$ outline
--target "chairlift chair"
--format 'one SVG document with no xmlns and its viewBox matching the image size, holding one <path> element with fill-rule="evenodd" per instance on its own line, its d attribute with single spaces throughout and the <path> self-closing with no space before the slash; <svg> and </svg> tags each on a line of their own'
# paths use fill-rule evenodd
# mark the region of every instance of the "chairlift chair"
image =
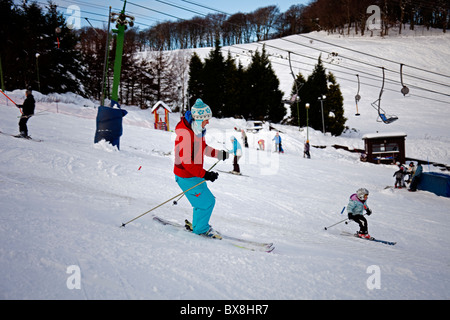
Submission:
<svg viewBox="0 0 450 320">
<path fill-rule="evenodd" d="M 377 110 L 378 114 L 377 122 L 382 122 L 386 124 L 389 124 L 399 119 L 396 115 L 388 115 L 381 107 L 381 99 L 384 87 L 385 80 L 385 76 L 384 67 L 382 67 L 383 74 L 382 85 L 379 95 L 379 98 L 376 100 L 371 104 L 373 108 Z"/>
</svg>

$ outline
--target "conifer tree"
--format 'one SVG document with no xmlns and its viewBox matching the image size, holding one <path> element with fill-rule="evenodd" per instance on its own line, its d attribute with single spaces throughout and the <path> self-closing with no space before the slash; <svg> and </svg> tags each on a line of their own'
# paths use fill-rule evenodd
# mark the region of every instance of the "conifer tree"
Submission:
<svg viewBox="0 0 450 320">
<path fill-rule="evenodd" d="M 46 13 L 36 2 L 25 2 L 20 6 L 8 0 L 2 0 L 0 4 L 0 10 L 2 17 L 0 24 L 0 54 L 2 62 L 5 86 L 6 90 L 30 87 L 43 93 L 58 92 L 66 92 L 85 93 L 81 82 L 84 78 L 84 67 L 79 50 L 76 49 L 78 39 L 74 31 L 67 27 L 63 15 L 57 12 L 57 6 L 49 2 Z"/>
<path fill-rule="evenodd" d="M 329 73 L 327 74 L 322 62 L 321 57 L 319 57 L 318 61 L 312 73 L 308 78 L 301 90 L 299 107 L 300 111 L 300 126 L 306 126 L 306 103 L 310 103 L 310 108 L 308 114 L 309 122 L 309 126 L 317 130 L 322 131 L 323 126 L 322 121 L 322 110 L 321 103 L 318 99 L 324 96 L 326 97 L 323 103 L 323 116 L 326 132 L 330 132 L 334 135 L 340 135 L 344 129 L 346 120 L 344 116 L 343 103 L 343 98 L 339 87 L 333 74 Z M 291 104 L 291 124 L 298 125 L 298 121 L 295 115 L 297 115 L 297 104 Z"/>
<path fill-rule="evenodd" d="M 70 92 L 79 93 L 85 95 L 84 89 L 82 82 L 87 80 L 87 75 L 83 71 L 85 68 L 80 50 L 76 47 L 79 39 L 75 32 L 67 27 L 65 19 L 63 15 L 57 11 L 57 6 L 49 2 L 47 7 L 48 11 L 44 16 L 44 22 L 39 31 L 39 36 L 41 46 L 38 46 L 37 50 L 39 54 L 39 68 L 41 84 L 41 92 L 45 93 L 54 92 Z"/>
<path fill-rule="evenodd" d="M 257 50 L 252 56 L 252 60 L 245 73 L 246 85 L 245 106 L 243 109 L 245 118 L 250 118 L 264 120 L 269 120 L 273 122 L 280 122 L 286 114 L 286 111 L 282 103 L 282 98 L 283 94 L 279 89 L 279 81 L 274 72 L 267 54 L 264 47 L 263 48 L 261 53 Z"/>
<path fill-rule="evenodd" d="M 252 57 L 252 61 L 246 70 L 240 63 L 238 67 L 230 54 L 224 59 L 217 42 L 215 49 L 211 51 L 208 57 L 203 65 L 197 54 L 192 55 L 190 65 L 188 87 L 188 92 L 191 98 L 190 105 L 194 103 L 196 98 L 201 98 L 213 108 L 216 117 L 242 116 L 247 119 L 254 119 L 269 120 L 273 122 L 279 122 L 286 116 L 286 110 L 281 101 L 283 94 L 279 89 L 279 81 L 274 72 L 264 47 L 261 53 L 257 51 Z"/>
<path fill-rule="evenodd" d="M 326 103 L 327 107 L 327 118 L 324 122 L 327 124 L 327 128 L 330 133 L 337 136 L 343 132 L 345 128 L 345 123 L 347 119 L 344 117 L 343 98 L 340 88 L 339 84 L 337 84 L 336 80 L 333 74 L 330 71 L 328 74 L 328 81 L 329 85 L 328 87 Z"/>
<path fill-rule="evenodd" d="M 304 109 L 304 103 L 302 98 L 303 86 L 305 85 L 306 81 L 301 73 L 299 72 L 295 79 L 291 92 L 291 101 L 290 99 L 291 107 L 291 125 L 299 126 L 299 118 L 302 119 L 307 115 L 301 113 Z M 300 117 L 297 115 L 300 111 Z M 300 106 L 303 105 L 303 108 Z"/>
<path fill-rule="evenodd" d="M 194 104 L 196 99 L 203 96 L 204 84 L 202 76 L 203 76 L 203 64 L 198 54 L 194 52 L 191 58 L 189 65 L 189 73 L 188 88 L 187 90 L 189 98 L 188 105 L 191 106 Z"/>
<path fill-rule="evenodd" d="M 243 75 L 243 70 L 242 65 L 236 66 L 235 60 L 232 57 L 230 52 L 228 52 L 227 60 L 225 62 L 225 70 L 224 68 L 225 76 L 225 85 L 224 104 L 222 112 L 223 117 L 229 117 L 238 116 L 240 112 L 241 97 L 243 93 L 242 87 Z"/>
<path fill-rule="evenodd" d="M 222 117 L 223 115 L 225 100 L 225 60 L 222 54 L 219 41 L 217 39 L 214 50 L 210 50 L 209 56 L 205 60 L 202 79 L 203 79 L 204 90 L 201 97 L 205 103 L 211 106 L 216 116 Z"/>
</svg>

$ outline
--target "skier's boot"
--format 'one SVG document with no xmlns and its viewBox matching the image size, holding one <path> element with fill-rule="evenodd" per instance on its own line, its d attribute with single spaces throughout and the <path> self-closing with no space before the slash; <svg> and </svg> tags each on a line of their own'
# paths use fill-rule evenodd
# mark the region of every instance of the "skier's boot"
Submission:
<svg viewBox="0 0 450 320">
<path fill-rule="evenodd" d="M 206 233 L 203 234 L 206 236 L 214 239 L 218 239 L 221 240 L 222 238 L 222 237 L 219 232 L 215 230 L 211 227 L 210 228 Z"/>
<path fill-rule="evenodd" d="M 366 232 L 362 232 L 360 231 L 357 233 L 358 237 L 363 238 L 369 239 L 372 237 Z"/>
</svg>

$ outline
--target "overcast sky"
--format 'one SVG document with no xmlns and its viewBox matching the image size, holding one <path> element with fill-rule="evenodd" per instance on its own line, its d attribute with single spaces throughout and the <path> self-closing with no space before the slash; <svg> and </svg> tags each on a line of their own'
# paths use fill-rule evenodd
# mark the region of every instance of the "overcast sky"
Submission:
<svg viewBox="0 0 450 320">
<path fill-rule="evenodd" d="M 128 14 L 135 16 L 135 25 L 141 29 L 145 29 L 153 25 L 158 22 L 170 20 L 175 21 L 178 19 L 190 19 L 195 16 L 203 16 L 209 13 L 214 13 L 223 12 L 229 14 L 233 14 L 239 12 L 247 13 L 252 12 L 259 8 L 274 5 L 278 6 L 281 12 L 288 10 L 292 5 L 299 4 L 308 4 L 312 0 L 202 0 L 127 0 L 126 9 Z M 80 18 L 78 20 L 82 26 L 88 25 L 87 18 L 94 27 L 107 28 L 107 20 L 110 5 L 113 12 L 119 12 L 123 9 L 124 3 L 122 0 L 101 1 L 102 0 L 52 0 L 52 2 L 58 5 L 60 11 L 68 19 L 77 17 L 78 11 Z M 35 2 L 44 7 L 48 2 L 47 0 L 30 0 Z M 15 0 L 14 3 L 21 4 L 24 0 Z"/>
</svg>

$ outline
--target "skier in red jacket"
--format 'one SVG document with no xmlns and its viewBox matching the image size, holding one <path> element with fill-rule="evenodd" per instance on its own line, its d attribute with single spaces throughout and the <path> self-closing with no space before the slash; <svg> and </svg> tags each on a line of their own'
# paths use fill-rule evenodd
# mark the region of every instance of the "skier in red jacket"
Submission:
<svg viewBox="0 0 450 320">
<path fill-rule="evenodd" d="M 175 157 L 174 172 L 176 181 L 183 191 L 187 190 L 192 187 L 205 180 L 213 182 L 218 178 L 218 172 L 207 171 L 203 168 L 204 156 L 214 157 L 220 160 L 226 160 L 229 156 L 228 152 L 222 150 L 220 151 L 207 145 L 205 140 L 206 128 L 205 128 L 212 116 L 212 112 L 209 106 L 204 103 L 201 99 L 197 99 L 191 111 L 187 111 L 185 115 L 176 126 L 175 131 L 176 135 L 175 144 Z M 208 188 L 206 183 L 203 183 L 193 189 L 185 193 L 186 196 L 193 208 L 193 218 L 192 227 L 194 233 L 204 235 L 215 238 L 221 238 L 219 233 L 210 226 L 209 222 L 215 203 L 215 198 Z"/>
</svg>

